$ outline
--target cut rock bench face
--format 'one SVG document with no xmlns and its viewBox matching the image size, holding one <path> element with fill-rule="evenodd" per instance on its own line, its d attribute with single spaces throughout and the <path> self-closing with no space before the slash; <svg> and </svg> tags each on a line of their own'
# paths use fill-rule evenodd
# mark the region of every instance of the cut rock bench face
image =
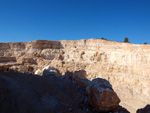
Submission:
<svg viewBox="0 0 150 113">
<path fill-rule="evenodd" d="M 103 78 L 108 80 L 112 85 L 114 90 L 118 95 L 121 100 L 121 104 L 130 109 L 136 111 L 136 109 L 143 107 L 150 102 L 150 71 L 150 45 L 138 45 L 127 43 L 122 43 L 111 41 L 96 39 L 90 39 L 86 40 L 68 41 L 70 40 L 54 41 L 40 40 L 22 43 L 0 43 L 0 57 L 7 57 L 16 58 L 16 62 L 21 63 L 24 65 L 31 65 L 34 67 L 33 74 L 36 70 L 40 69 L 40 70 L 49 65 L 49 66 L 54 67 L 59 70 L 60 74 L 64 75 L 68 71 L 73 72 L 81 70 L 85 70 L 87 73 L 87 78 L 90 80 L 97 78 Z M 11 62 L 11 59 L 7 59 L 8 62 Z M 137 103 L 135 104 L 129 104 L 127 103 Z M 130 100 L 129 102 L 125 100 Z M 6 63 L 6 60 L 3 62 Z"/>
</svg>

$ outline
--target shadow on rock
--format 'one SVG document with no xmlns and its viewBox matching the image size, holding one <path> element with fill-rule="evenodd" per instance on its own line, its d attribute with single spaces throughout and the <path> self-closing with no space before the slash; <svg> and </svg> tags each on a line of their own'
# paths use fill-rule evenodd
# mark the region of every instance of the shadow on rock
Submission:
<svg viewBox="0 0 150 113">
<path fill-rule="evenodd" d="M 85 88 L 86 92 L 88 95 L 88 101 L 89 105 L 90 105 L 98 112 L 115 112 L 113 111 L 128 113 L 128 111 L 123 108 L 119 106 L 120 100 L 119 98 L 112 88 L 112 85 L 106 79 L 98 78 L 94 79 L 91 81 L 90 81 L 85 77 L 87 76 L 86 71 L 82 70 L 78 71 L 75 71 L 74 73 L 67 71 L 64 76 L 66 79 L 70 79 L 74 81 L 79 85 Z"/>
<path fill-rule="evenodd" d="M 51 74 L 51 70 L 55 72 L 55 69 L 53 69 L 48 67 L 44 69 L 48 70 L 47 71 L 45 75 L 44 76 L 40 76 L 31 74 L 20 73 L 11 71 L 9 72 L 0 72 L 0 112 L 3 113 L 100 113 L 105 112 L 105 113 L 109 112 L 116 113 L 116 112 L 121 113 L 129 113 L 128 111 L 120 106 L 119 105 L 120 100 L 117 95 L 113 90 L 111 85 L 107 80 L 99 78 L 90 81 L 85 77 L 87 76 L 86 71 L 82 70 L 74 72 L 75 73 L 69 72 L 65 72 L 67 73 L 63 76 L 59 75 Z M 47 72 L 50 70 L 50 73 Z"/>
</svg>

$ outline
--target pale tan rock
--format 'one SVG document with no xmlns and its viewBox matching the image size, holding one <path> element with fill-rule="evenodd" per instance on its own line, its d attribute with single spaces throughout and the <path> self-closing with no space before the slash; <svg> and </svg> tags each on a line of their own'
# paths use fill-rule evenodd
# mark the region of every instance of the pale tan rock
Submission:
<svg viewBox="0 0 150 113">
<path fill-rule="evenodd" d="M 111 41 L 96 39 L 90 39 L 86 40 L 69 41 L 71 40 L 54 41 L 40 40 L 22 43 L 0 43 L 0 57 L 15 57 L 18 62 L 25 61 L 24 66 L 27 63 L 31 65 L 33 62 L 29 60 L 28 61 L 24 60 L 19 61 L 20 58 L 32 58 L 37 62 L 32 65 L 37 65 L 37 69 L 42 69 L 46 66 L 49 65 L 59 70 L 61 74 L 65 74 L 66 70 L 67 71 L 73 72 L 81 70 L 85 70 L 87 75 L 86 77 L 90 80 L 94 79 L 99 77 L 107 79 L 112 84 L 113 88 L 120 98 L 122 100 L 133 100 L 133 103 L 136 99 L 136 103 L 149 103 L 150 101 L 150 62 L 150 45 L 142 45 L 126 43 L 123 43 Z M 134 105 L 130 106 L 136 113 L 136 109 L 146 104 L 142 105 Z"/>
<path fill-rule="evenodd" d="M 7 62 L 16 62 L 16 57 L 0 57 L 0 63 Z"/>
<path fill-rule="evenodd" d="M 24 72 L 28 72 L 33 73 L 34 71 L 34 67 L 26 65 L 27 66 L 17 65 L 15 66 L 10 66 L 9 69 L 12 70 L 19 72 L 26 73 Z"/>
<path fill-rule="evenodd" d="M 39 70 L 36 70 L 34 74 L 38 75 L 42 75 L 43 71 L 42 73 L 42 70 L 38 69 Z"/>
<path fill-rule="evenodd" d="M 33 64 L 37 64 L 35 60 L 33 59 L 35 58 L 30 58 L 26 57 L 28 58 L 22 57 L 24 58 L 18 58 L 17 62 L 24 64 L 26 63 Z"/>
</svg>

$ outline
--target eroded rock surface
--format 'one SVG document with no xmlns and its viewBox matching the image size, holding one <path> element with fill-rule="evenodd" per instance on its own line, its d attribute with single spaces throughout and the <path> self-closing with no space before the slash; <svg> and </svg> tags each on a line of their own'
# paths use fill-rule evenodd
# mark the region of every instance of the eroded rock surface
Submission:
<svg viewBox="0 0 150 113">
<path fill-rule="evenodd" d="M 68 71 L 73 72 L 81 70 L 86 70 L 87 78 L 90 80 L 97 78 L 103 78 L 108 80 L 112 85 L 114 90 L 118 95 L 121 100 L 121 104 L 127 108 L 134 113 L 139 108 L 141 108 L 147 104 L 150 104 L 150 73 L 149 68 L 150 70 L 150 45 L 138 45 L 127 43 L 122 43 L 111 41 L 96 39 L 87 39 L 89 40 L 68 41 L 70 40 L 54 41 L 40 40 L 22 43 L 0 43 L 0 64 L 5 65 L 5 67 L 0 67 L 0 69 L 7 71 L 9 67 L 14 66 L 12 65 L 6 66 L 6 62 L 12 63 L 16 63 L 17 66 L 31 66 L 35 69 L 31 72 L 34 73 L 38 69 L 42 70 L 46 66 L 50 66 L 55 68 L 59 70 L 60 74 L 64 75 Z M 17 59 L 15 60 L 12 59 Z"/>
</svg>

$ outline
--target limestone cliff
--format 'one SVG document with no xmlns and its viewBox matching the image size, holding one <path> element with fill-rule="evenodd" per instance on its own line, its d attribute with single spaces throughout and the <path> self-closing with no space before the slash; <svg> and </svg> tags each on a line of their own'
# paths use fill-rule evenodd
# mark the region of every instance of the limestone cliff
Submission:
<svg viewBox="0 0 150 113">
<path fill-rule="evenodd" d="M 150 62 L 150 45 L 138 45 L 127 43 L 122 43 L 111 41 L 96 39 L 87 39 L 89 40 L 67 41 L 69 40 L 56 41 L 38 40 L 29 42 L 21 43 L 0 43 L 0 61 L 3 66 L 7 62 L 16 63 L 19 65 L 27 66 L 31 65 L 34 69 L 32 70 L 33 74 L 37 69 L 41 69 L 48 65 L 52 66 L 59 70 L 60 73 L 63 74 L 67 71 L 72 71 L 72 72 L 80 70 L 85 70 L 87 73 L 89 81 L 93 79 L 99 77 L 107 79 L 112 85 L 115 91 L 119 96 L 123 105 L 131 111 L 135 111 L 135 109 L 140 108 L 145 106 L 145 105 L 150 103 Z"/>
</svg>

